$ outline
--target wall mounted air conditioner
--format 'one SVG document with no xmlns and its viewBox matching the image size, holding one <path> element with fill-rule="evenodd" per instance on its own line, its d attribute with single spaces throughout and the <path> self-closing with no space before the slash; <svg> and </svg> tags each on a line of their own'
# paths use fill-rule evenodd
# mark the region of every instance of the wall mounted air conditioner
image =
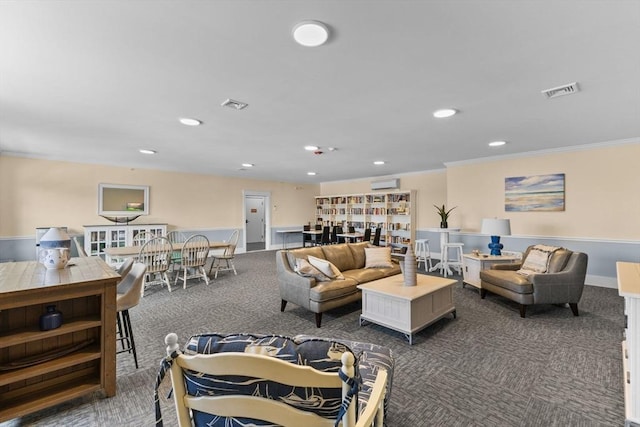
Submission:
<svg viewBox="0 0 640 427">
<path fill-rule="evenodd" d="M 400 185 L 399 184 L 399 179 L 395 178 L 397 179 L 390 179 L 378 181 L 375 181 L 371 182 L 371 190 L 377 190 L 394 189 L 398 189 Z"/>
</svg>

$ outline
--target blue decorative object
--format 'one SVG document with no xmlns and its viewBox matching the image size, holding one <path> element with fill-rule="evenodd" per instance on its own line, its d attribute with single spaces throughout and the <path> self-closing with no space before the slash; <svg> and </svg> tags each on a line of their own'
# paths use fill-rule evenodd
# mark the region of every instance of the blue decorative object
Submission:
<svg viewBox="0 0 640 427">
<path fill-rule="evenodd" d="M 45 331 L 55 329 L 62 325 L 62 313 L 56 310 L 56 305 L 48 305 L 46 313 L 40 316 L 39 324 L 40 330 Z"/>
<path fill-rule="evenodd" d="M 501 255 L 501 250 L 504 246 L 500 243 L 500 236 L 491 236 L 491 243 L 488 244 L 489 249 L 491 250 L 490 254 L 498 256 Z"/>
</svg>

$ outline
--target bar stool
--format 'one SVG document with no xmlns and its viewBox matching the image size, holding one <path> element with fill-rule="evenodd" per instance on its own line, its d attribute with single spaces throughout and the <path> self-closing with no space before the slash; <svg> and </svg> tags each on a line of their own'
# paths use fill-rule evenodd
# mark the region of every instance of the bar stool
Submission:
<svg viewBox="0 0 640 427">
<path fill-rule="evenodd" d="M 138 305 L 142 295 L 142 289 L 147 266 L 142 263 L 134 263 L 129 272 L 121 281 L 118 285 L 117 290 L 117 314 L 116 318 L 117 322 L 116 341 L 120 341 L 121 350 L 116 351 L 117 354 L 125 352 L 133 353 L 136 370 L 138 367 L 138 363 L 130 317 L 128 310 Z"/>
<path fill-rule="evenodd" d="M 442 246 L 442 269 L 444 277 L 447 277 L 448 273 L 453 274 L 450 269 L 451 266 L 456 269 L 460 275 L 462 274 L 463 264 L 463 243 L 444 243 Z M 453 255 L 453 258 L 449 258 Z"/>
<path fill-rule="evenodd" d="M 421 262 L 424 262 L 425 272 L 429 271 L 432 267 L 432 262 L 429 245 L 429 239 L 417 239 L 415 242 L 415 252 L 417 264 L 417 268 L 419 268 Z M 427 266 L 427 260 L 428 262 L 428 269 Z"/>
</svg>

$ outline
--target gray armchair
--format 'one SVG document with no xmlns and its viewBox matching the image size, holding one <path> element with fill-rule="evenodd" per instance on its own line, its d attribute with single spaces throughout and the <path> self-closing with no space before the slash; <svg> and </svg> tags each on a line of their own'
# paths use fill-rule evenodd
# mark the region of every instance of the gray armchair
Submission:
<svg viewBox="0 0 640 427">
<path fill-rule="evenodd" d="M 547 272 L 525 275 L 516 272 L 521 268 L 533 246 L 531 246 L 526 250 L 521 263 L 493 265 L 491 269 L 480 271 L 481 286 L 480 295 L 483 300 L 488 292 L 490 292 L 512 300 L 520 304 L 520 316 L 524 319 L 526 312 L 526 306 L 536 304 L 563 304 L 568 303 L 574 315 L 579 316 L 577 305 L 583 292 L 588 260 L 586 253 L 575 252 L 562 248 L 552 253 L 548 265 Z"/>
</svg>

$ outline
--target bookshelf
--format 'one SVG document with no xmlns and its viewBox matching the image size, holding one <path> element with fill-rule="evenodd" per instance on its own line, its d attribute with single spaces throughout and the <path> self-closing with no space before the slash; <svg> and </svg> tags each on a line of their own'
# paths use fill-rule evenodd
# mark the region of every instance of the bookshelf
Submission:
<svg viewBox="0 0 640 427">
<path fill-rule="evenodd" d="M 316 196 L 316 223 L 331 226 L 337 225 L 345 227 L 353 226 L 358 231 L 362 232 L 367 228 L 375 229 L 381 227 L 381 244 L 397 247 L 405 246 L 412 243 L 415 239 L 415 204 L 416 190 L 383 192 L 370 193 L 320 196 Z"/>
</svg>

